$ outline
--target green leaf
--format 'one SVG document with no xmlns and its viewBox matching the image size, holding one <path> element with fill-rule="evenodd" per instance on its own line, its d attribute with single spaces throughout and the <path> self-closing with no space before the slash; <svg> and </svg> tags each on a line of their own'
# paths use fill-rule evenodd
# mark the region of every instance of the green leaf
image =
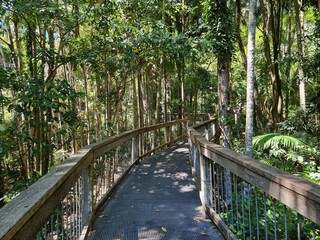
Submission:
<svg viewBox="0 0 320 240">
<path fill-rule="evenodd" d="M 299 139 L 288 135 L 284 135 L 277 133 L 270 133 L 268 134 L 260 135 L 253 138 L 253 146 L 258 149 L 265 150 L 271 149 L 274 148 L 287 148 L 295 150 L 298 148 L 302 147 L 306 147 L 307 145 L 306 143 Z"/>
</svg>

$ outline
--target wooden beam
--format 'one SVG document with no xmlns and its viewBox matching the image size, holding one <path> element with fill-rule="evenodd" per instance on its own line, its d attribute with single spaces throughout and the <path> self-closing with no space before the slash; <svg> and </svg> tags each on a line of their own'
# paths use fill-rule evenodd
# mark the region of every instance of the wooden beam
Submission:
<svg viewBox="0 0 320 240">
<path fill-rule="evenodd" d="M 123 133 L 100 142 L 92 144 L 81 149 L 70 157 L 60 165 L 48 173 L 27 189 L 19 194 L 15 199 L 0 209 L 0 240 L 19 239 L 32 239 L 38 231 L 45 223 L 54 210 L 66 195 L 84 171 L 96 158 L 117 146 L 143 133 L 187 122 L 195 118 L 194 116 L 186 118 L 168 122 L 129 131 Z"/>
<path fill-rule="evenodd" d="M 286 205 L 307 218 L 320 225 L 320 186 L 302 179 L 296 176 L 272 167 L 259 161 L 212 143 L 208 141 L 203 137 L 194 129 L 189 129 L 189 137 L 193 144 L 195 145 L 202 155 L 222 166 L 249 183 L 257 187 L 263 191 Z"/>
</svg>

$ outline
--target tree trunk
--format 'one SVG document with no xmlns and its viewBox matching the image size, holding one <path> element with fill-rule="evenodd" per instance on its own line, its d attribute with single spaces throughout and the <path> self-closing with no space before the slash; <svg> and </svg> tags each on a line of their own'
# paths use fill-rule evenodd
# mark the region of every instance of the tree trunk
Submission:
<svg viewBox="0 0 320 240">
<path fill-rule="evenodd" d="M 226 148 L 231 148 L 231 132 L 230 121 L 231 119 L 229 111 L 229 103 L 230 81 L 231 58 L 227 59 L 221 59 L 218 55 L 218 60 L 217 65 L 218 69 L 218 83 L 219 115 L 219 122 L 221 131 L 222 141 L 222 146 Z M 231 175 L 230 171 L 224 168 L 224 180 L 226 199 L 226 204 L 230 206 L 232 199 L 232 194 Z"/>
<path fill-rule="evenodd" d="M 87 72 L 85 64 L 83 64 L 82 67 L 84 80 L 85 96 L 85 114 L 87 122 L 87 126 L 86 141 L 86 145 L 89 145 L 91 140 L 91 123 L 89 109 L 88 92 L 88 81 Z"/>
<path fill-rule="evenodd" d="M 15 13 L 13 19 L 14 25 L 14 29 L 16 42 L 17 52 L 17 60 L 16 60 L 18 65 L 16 66 L 19 73 L 22 73 L 24 67 L 24 63 L 22 55 L 22 50 L 21 41 L 19 36 L 18 19 Z"/>
<path fill-rule="evenodd" d="M 6 192 L 6 190 L 4 182 L 4 176 L 2 167 L 2 163 L 3 159 L 0 159 L 0 208 L 4 206 L 5 202 L 4 204 L 4 200 L 2 200 L 3 197 Z"/>
<path fill-rule="evenodd" d="M 292 29 L 292 9 L 291 11 L 292 5 L 292 0 L 288 0 L 288 15 L 287 34 L 288 44 L 286 52 L 286 55 L 288 59 L 285 73 L 287 81 L 287 84 L 289 87 L 286 93 L 285 108 L 285 119 L 287 119 L 289 115 L 289 106 L 291 83 L 291 75 L 290 71 L 291 67 L 291 53 L 292 39 L 291 35 Z"/>
<path fill-rule="evenodd" d="M 239 50 L 241 54 L 242 59 L 242 63 L 244 67 L 244 68 L 247 72 L 247 58 L 244 47 L 241 35 L 241 31 L 240 27 L 241 21 L 241 2 L 240 0 L 236 0 L 237 13 L 236 16 L 236 34 Z M 257 85 L 256 78 L 254 78 L 254 110 L 255 108 L 254 120 L 261 130 L 264 129 L 263 116 L 261 104 L 259 96 L 259 91 Z"/>
<path fill-rule="evenodd" d="M 135 76 L 132 77 L 133 93 L 133 129 L 135 129 L 139 128 L 139 120 L 138 103 L 138 98 L 137 81 L 137 77 Z"/>
<path fill-rule="evenodd" d="M 305 82 L 304 78 L 303 59 L 304 52 L 303 45 L 303 40 L 304 36 L 303 29 L 303 11 L 299 10 L 302 6 L 302 1 L 296 0 L 294 0 L 295 15 L 296 23 L 297 38 L 298 54 L 298 59 L 299 63 L 298 70 L 299 88 L 300 104 L 301 109 L 305 111 L 306 109 Z"/>
<path fill-rule="evenodd" d="M 273 110 L 275 122 L 274 121 L 274 125 L 283 120 L 283 104 L 282 89 L 282 85 L 280 75 L 279 65 L 280 59 L 280 37 L 281 31 L 280 27 L 281 17 L 281 7 L 282 5 L 281 0 L 277 0 L 274 5 L 273 0 L 269 0 L 269 5 L 271 14 L 270 19 L 270 23 L 272 35 L 273 51 L 273 55 L 274 77 L 274 82 L 273 95 L 275 100 L 273 104 Z M 276 128 L 276 125 L 273 126 Z"/>
<path fill-rule="evenodd" d="M 276 129 L 278 122 L 282 121 L 283 110 L 283 106 L 282 91 L 279 66 L 280 40 L 280 34 L 281 0 L 273 1 L 275 0 L 269 0 L 266 8 L 264 0 L 260 0 L 261 10 L 264 19 L 263 26 L 264 43 L 265 45 L 264 51 L 269 73 L 271 78 L 272 96 L 271 108 L 269 112 L 271 115 L 271 123 L 273 128 Z M 270 32 L 272 37 L 272 52 L 271 50 L 270 41 Z M 270 101 L 269 96 L 268 96 L 264 103 L 268 103 Z M 271 53 L 273 53 L 272 58 Z"/>
<path fill-rule="evenodd" d="M 256 4 L 256 0 L 250 0 L 249 7 L 249 16 L 248 39 L 248 47 L 247 70 L 247 93 L 246 100 L 247 98 L 246 116 L 245 139 L 245 154 L 250 157 L 252 157 L 253 151 L 252 143 L 253 133 L 254 108 L 254 93 L 255 71 L 255 41 L 256 23 L 255 12 Z"/>
<path fill-rule="evenodd" d="M 222 59 L 218 57 L 218 87 L 219 109 L 220 116 L 219 116 L 222 140 L 222 146 L 228 148 L 232 147 L 231 146 L 231 139 L 230 122 L 229 105 L 230 77 L 230 73 L 231 59 Z"/>
<path fill-rule="evenodd" d="M 241 6 L 241 0 L 236 0 L 236 36 L 238 44 L 239 49 L 241 54 L 242 62 L 245 69 L 247 69 L 247 57 L 245 51 L 244 45 L 241 36 L 241 17 L 242 13 Z"/>
<path fill-rule="evenodd" d="M 18 71 L 20 65 L 19 62 L 16 51 L 15 50 L 15 45 L 13 39 L 13 37 L 10 24 L 9 22 L 5 21 L 6 23 L 6 27 L 8 30 L 8 35 L 10 43 L 8 46 L 9 46 L 13 60 L 15 66 Z M 17 24 L 18 18 L 14 19 L 14 32 L 17 33 L 19 32 L 18 27 L 18 22 Z M 17 42 L 20 40 L 16 39 L 16 43 Z M 15 36 L 16 38 L 19 36 Z"/>
</svg>

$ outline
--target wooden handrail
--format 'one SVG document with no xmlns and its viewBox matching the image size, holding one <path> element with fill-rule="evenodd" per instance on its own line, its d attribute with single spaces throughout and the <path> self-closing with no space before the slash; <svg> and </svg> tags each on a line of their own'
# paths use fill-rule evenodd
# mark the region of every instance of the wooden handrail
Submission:
<svg viewBox="0 0 320 240">
<path fill-rule="evenodd" d="M 12 201 L 0 209 L 0 240 L 13 239 L 31 239 L 35 234 L 43 225 L 48 218 L 73 185 L 77 181 L 84 171 L 96 158 L 117 146 L 144 133 L 179 124 L 192 120 L 195 117 L 191 117 L 154 125 L 122 133 L 116 136 L 111 137 L 106 140 L 89 145 L 81 149 L 40 179 L 27 189 L 21 193 Z"/>
<path fill-rule="evenodd" d="M 257 187 L 268 194 L 315 223 L 320 225 L 320 186 L 302 179 L 296 176 L 272 167 L 261 162 L 215 144 L 207 140 L 193 128 L 189 128 L 188 131 L 189 139 L 196 147 L 200 154 L 240 177 L 247 182 Z"/>
</svg>

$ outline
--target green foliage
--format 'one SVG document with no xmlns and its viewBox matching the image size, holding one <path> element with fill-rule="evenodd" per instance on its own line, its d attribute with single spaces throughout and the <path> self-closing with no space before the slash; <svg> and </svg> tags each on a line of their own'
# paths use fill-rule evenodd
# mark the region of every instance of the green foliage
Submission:
<svg viewBox="0 0 320 240">
<path fill-rule="evenodd" d="M 261 135 L 253 138 L 253 145 L 256 151 L 255 155 L 258 159 L 262 159 L 262 161 L 270 165 L 292 173 L 298 173 L 305 178 L 317 182 L 319 179 L 320 168 L 319 167 L 320 153 L 317 149 L 310 146 L 306 143 L 300 139 L 292 136 L 275 133 L 270 133 L 268 134 Z"/>
<path fill-rule="evenodd" d="M 313 234 L 320 231 L 319 227 L 306 218 L 300 216 L 294 211 L 254 186 L 251 185 L 245 182 L 240 178 L 236 177 L 237 179 L 236 184 L 233 185 L 232 203 L 227 206 L 220 202 L 220 207 L 216 206 L 220 216 L 228 226 L 233 233 L 240 239 L 267 239 L 275 239 L 275 235 L 279 239 L 296 239 L 298 235 L 297 222 L 300 221 L 300 233 L 301 239 L 312 239 Z M 286 231 L 287 229 L 287 236 L 285 235 Z"/>
<path fill-rule="evenodd" d="M 206 22 L 206 32 L 204 33 L 205 37 L 211 41 L 212 50 L 216 56 L 225 59 L 231 59 L 234 49 L 234 42 L 235 38 L 234 33 L 234 26 L 232 16 L 232 10 L 230 6 L 228 6 L 228 1 L 222 0 L 208 0 L 202 2 L 204 14 L 204 18 Z"/>
<path fill-rule="evenodd" d="M 307 146 L 304 142 L 297 138 L 291 136 L 278 134 L 279 133 L 268 133 L 270 134 L 266 134 L 254 137 L 253 142 L 253 146 L 261 150 L 266 151 L 273 149 L 279 149 L 283 148 L 286 149 L 290 148 L 294 150 L 296 150 L 300 148 Z"/>
<path fill-rule="evenodd" d="M 319 114 L 313 106 L 309 106 L 306 111 L 300 109 L 294 110 L 290 113 L 290 118 L 280 123 L 279 124 L 279 129 L 283 132 L 289 134 L 294 135 L 302 139 L 310 145 L 313 146 L 317 146 L 319 140 L 320 132 L 320 124 L 318 120 Z"/>
</svg>

